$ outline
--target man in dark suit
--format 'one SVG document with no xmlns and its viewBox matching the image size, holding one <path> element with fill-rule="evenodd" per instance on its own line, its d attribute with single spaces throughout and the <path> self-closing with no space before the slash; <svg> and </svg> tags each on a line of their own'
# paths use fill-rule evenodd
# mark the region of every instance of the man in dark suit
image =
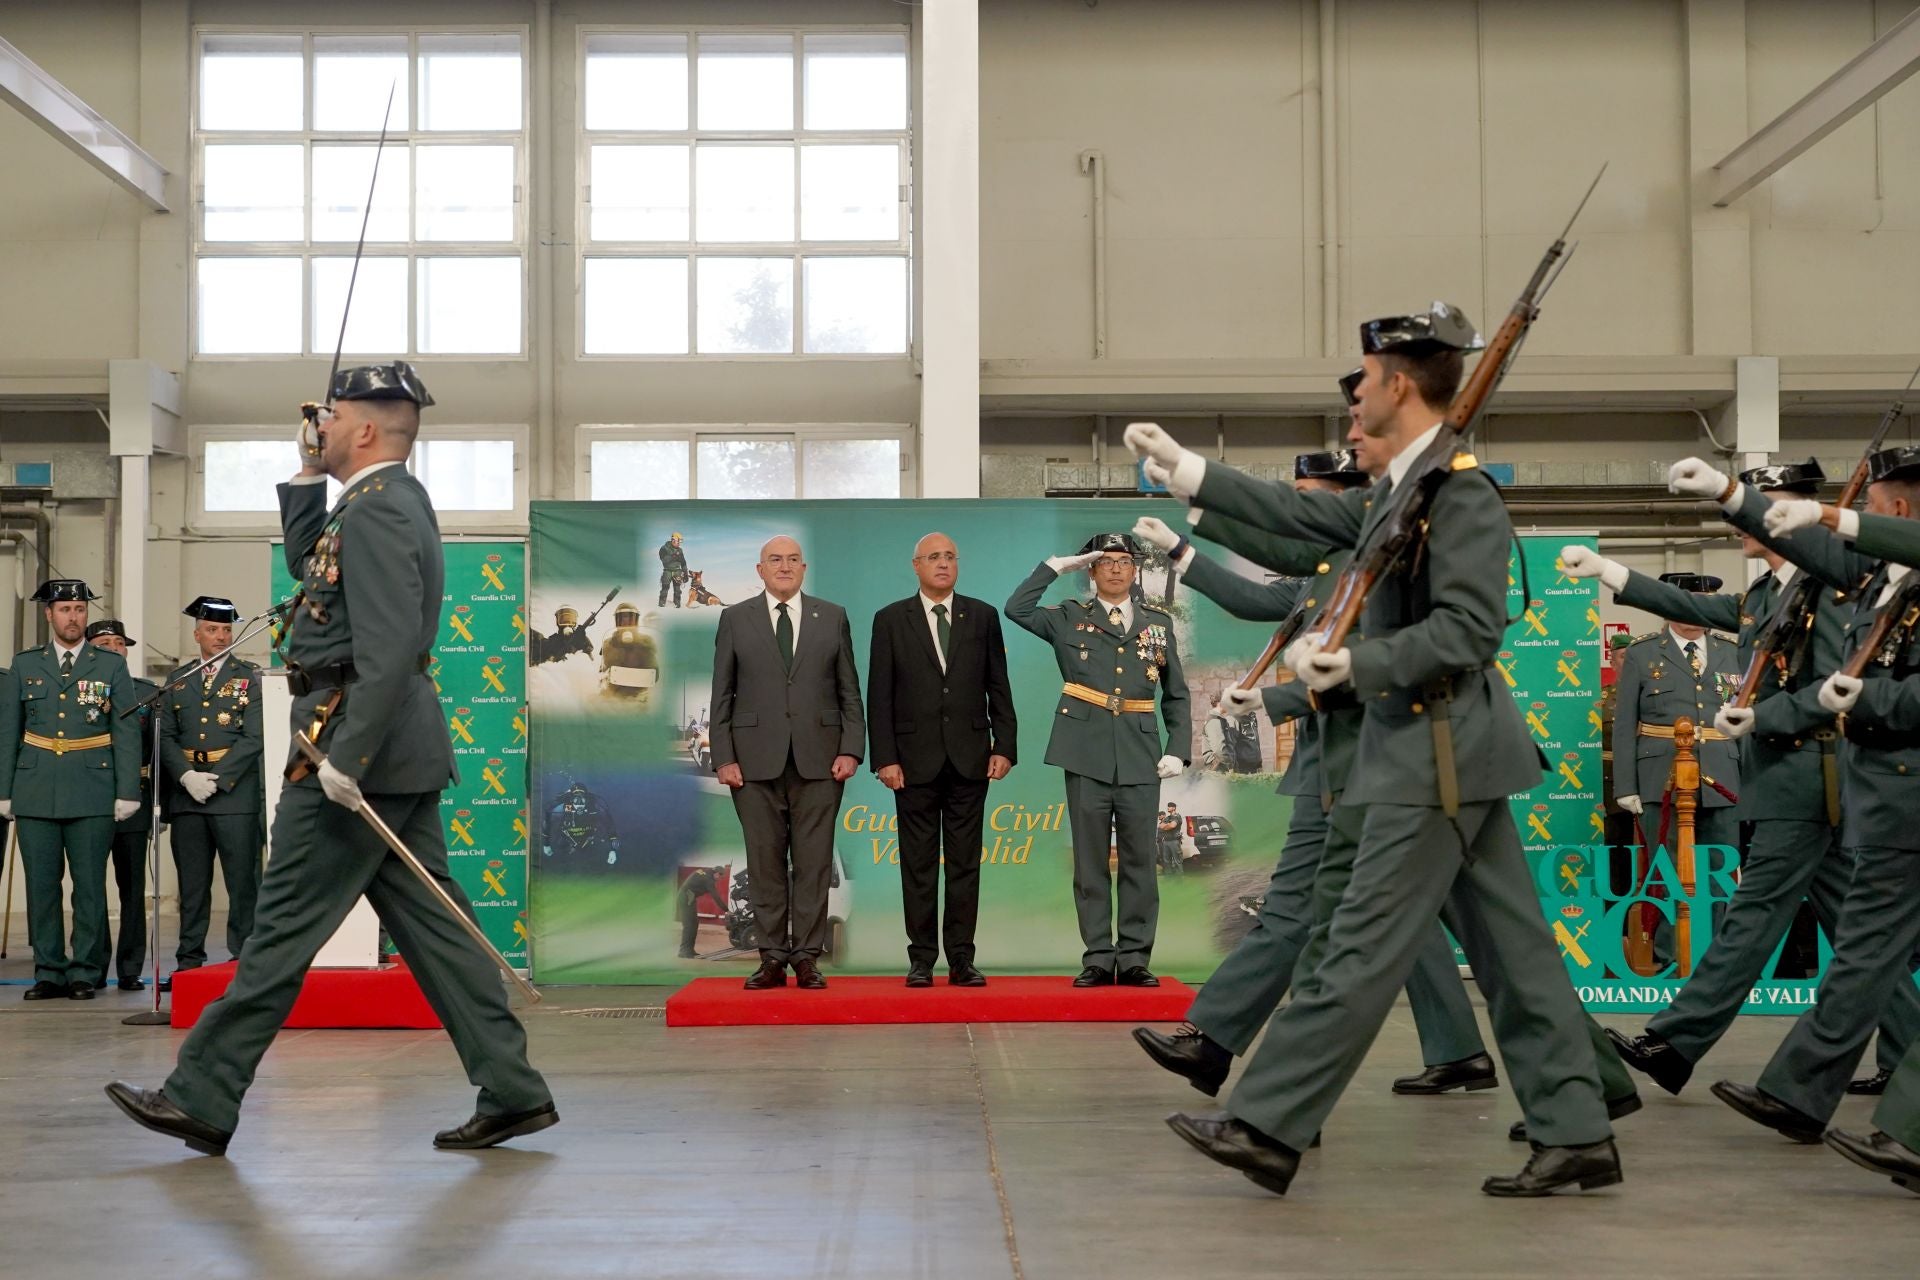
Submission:
<svg viewBox="0 0 1920 1280">
<path fill-rule="evenodd" d="M 827 896 L 833 868 L 834 829 L 843 787 L 860 763 L 865 739 L 861 697 L 847 617 L 840 606 L 800 593 L 807 565 L 797 540 L 782 534 L 764 543 L 756 569 L 767 590 L 723 611 L 716 632 L 710 742 L 716 777 L 731 789 L 745 838 L 753 910 L 762 944 L 760 966 L 744 985 L 751 991 L 783 986 L 789 963 L 801 989 L 821 989 L 827 984 L 816 966 L 827 939 Z"/>
<path fill-rule="evenodd" d="M 879 611 L 874 617 L 868 678 L 872 715 L 872 764 L 881 782 L 895 792 L 909 968 L 907 987 L 932 987 L 932 965 L 944 942 L 950 986 L 979 987 L 987 982 L 974 964 L 984 810 L 988 784 L 1006 776 L 1015 761 L 1016 721 L 998 612 L 984 601 L 955 594 L 959 554 L 949 536 L 932 532 L 917 542 L 912 563 L 920 591 Z M 938 941 L 935 927 L 944 831 L 947 903 Z"/>
</svg>

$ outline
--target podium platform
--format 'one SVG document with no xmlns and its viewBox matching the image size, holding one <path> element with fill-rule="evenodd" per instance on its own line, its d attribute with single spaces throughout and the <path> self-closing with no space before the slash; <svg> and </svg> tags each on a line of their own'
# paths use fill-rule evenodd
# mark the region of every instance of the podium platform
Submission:
<svg viewBox="0 0 1920 1280">
<path fill-rule="evenodd" d="M 442 1025 L 404 963 L 396 961 L 371 968 L 316 968 L 309 970 L 285 1027 L 295 1029 L 438 1029 Z M 176 1029 L 193 1027 L 204 1008 L 225 993 L 238 965 L 232 961 L 175 973 L 171 995 L 171 1026 Z"/>
<path fill-rule="evenodd" d="M 1043 1022 L 1179 1022 L 1196 993 L 1179 980 L 1162 976 L 1159 988 L 1115 987 L 1076 989 L 1066 976 L 991 976 L 984 988 L 954 988 L 939 974 L 933 988 L 907 989 L 901 976 L 829 976 L 826 990 L 805 992 L 792 985 L 765 991 L 744 991 L 741 978 L 695 978 L 666 1001 L 665 1020 L 669 1026 L 862 1025 L 934 1023 Z"/>
</svg>

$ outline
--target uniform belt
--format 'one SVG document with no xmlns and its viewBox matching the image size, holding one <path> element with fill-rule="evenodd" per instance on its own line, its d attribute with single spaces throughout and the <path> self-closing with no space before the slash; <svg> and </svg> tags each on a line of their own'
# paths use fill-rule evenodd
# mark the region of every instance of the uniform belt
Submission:
<svg viewBox="0 0 1920 1280">
<path fill-rule="evenodd" d="M 1093 705 L 1103 707 L 1116 716 L 1123 712 L 1136 713 L 1153 713 L 1157 706 L 1153 699 L 1123 699 L 1117 694 L 1108 695 L 1084 685 L 1069 682 L 1063 685 L 1062 694 Z"/>
<path fill-rule="evenodd" d="M 289 688 L 295 697 L 302 697 L 318 688 L 343 688 L 357 678 L 357 669 L 351 661 L 310 669 L 294 665 L 288 667 Z M 431 654 L 422 654 L 416 659 L 415 670 L 424 674 L 432 666 Z"/>
<path fill-rule="evenodd" d="M 23 740 L 26 744 L 54 752 L 57 756 L 70 752 L 111 746 L 112 741 L 111 733 L 76 739 L 51 738 L 29 732 L 23 735 Z"/>
<path fill-rule="evenodd" d="M 208 750 L 185 750 L 184 754 L 188 762 L 197 765 L 204 765 L 218 762 L 228 754 L 231 748 L 219 748 Z"/>
<path fill-rule="evenodd" d="M 1672 740 L 1676 736 L 1674 727 L 1670 725 L 1660 725 L 1641 723 L 1637 726 L 1638 736 L 1667 740 Z M 1697 741 L 1728 741 L 1727 735 L 1712 726 L 1697 726 L 1693 732 Z"/>
</svg>

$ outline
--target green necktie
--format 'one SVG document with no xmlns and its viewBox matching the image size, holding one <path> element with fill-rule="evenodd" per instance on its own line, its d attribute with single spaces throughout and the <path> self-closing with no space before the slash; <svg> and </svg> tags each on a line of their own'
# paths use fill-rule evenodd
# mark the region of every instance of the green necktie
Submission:
<svg viewBox="0 0 1920 1280">
<path fill-rule="evenodd" d="M 1703 672 L 1697 644 L 1689 641 L 1683 648 L 1693 675 L 1697 677 Z"/>
<path fill-rule="evenodd" d="M 787 602 L 777 603 L 777 610 L 779 617 L 776 627 L 776 639 L 780 653 L 787 671 L 791 672 L 794 650 L 794 633 Z"/>
<path fill-rule="evenodd" d="M 935 604 L 932 609 L 936 619 L 936 627 L 938 638 L 939 655 L 944 670 L 950 648 L 951 629 L 946 606 L 942 604 Z"/>
<path fill-rule="evenodd" d="M 73 669 L 73 655 L 69 652 L 62 655 L 61 668 L 61 675 L 63 680 L 71 677 Z"/>
</svg>

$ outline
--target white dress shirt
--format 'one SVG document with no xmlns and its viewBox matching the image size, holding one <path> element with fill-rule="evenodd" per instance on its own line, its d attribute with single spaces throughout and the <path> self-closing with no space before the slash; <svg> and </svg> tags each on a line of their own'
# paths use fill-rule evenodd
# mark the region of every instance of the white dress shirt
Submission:
<svg viewBox="0 0 1920 1280">
<path fill-rule="evenodd" d="M 52 642 L 54 650 L 54 659 L 57 666 L 69 655 L 76 669 L 86 643 L 85 640 L 71 647 L 64 646 L 56 637 Z"/>
<path fill-rule="evenodd" d="M 1388 472 L 1390 481 L 1397 487 L 1413 464 L 1434 440 L 1443 427 L 1445 421 L 1437 422 L 1399 452 L 1389 461 Z"/>
<path fill-rule="evenodd" d="M 796 592 L 789 601 L 785 602 L 788 606 L 787 615 L 790 621 L 793 637 L 794 653 L 798 651 L 801 627 L 802 601 L 802 593 Z M 777 608 L 782 602 L 773 597 L 771 592 L 764 592 L 763 597 L 766 603 L 770 623 L 773 628 L 777 640 L 780 615 Z"/>
<path fill-rule="evenodd" d="M 1130 598 L 1124 598 L 1118 601 L 1112 601 L 1100 596 L 1096 592 L 1096 605 L 1103 618 L 1108 617 L 1113 609 L 1118 609 L 1121 614 L 1121 625 L 1123 632 L 1131 633 L 1132 611 Z"/>
<path fill-rule="evenodd" d="M 951 593 L 944 601 L 934 601 L 923 592 L 919 592 L 918 597 L 943 673 L 947 670 L 948 657 L 940 641 L 939 620 L 932 612 L 937 603 L 945 608 L 950 629 L 954 619 L 954 597 Z"/>
</svg>

